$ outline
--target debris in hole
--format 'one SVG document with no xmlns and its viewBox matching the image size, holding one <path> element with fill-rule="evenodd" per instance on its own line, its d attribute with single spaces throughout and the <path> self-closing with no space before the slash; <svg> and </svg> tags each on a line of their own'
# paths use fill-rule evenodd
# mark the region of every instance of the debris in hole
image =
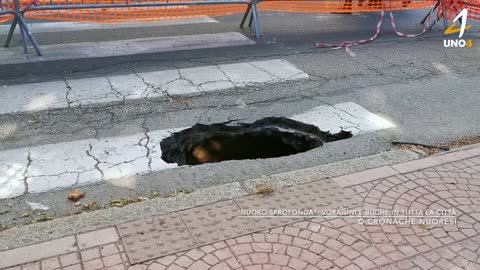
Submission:
<svg viewBox="0 0 480 270">
<path fill-rule="evenodd" d="M 159 198 L 161 195 L 161 193 L 157 191 L 155 191 L 151 193 L 149 197 L 151 199 L 155 198 Z"/>
<path fill-rule="evenodd" d="M 417 143 L 403 142 L 397 142 L 395 141 L 391 143 L 398 149 L 403 150 L 408 150 L 416 152 L 420 152 L 420 154 L 431 155 L 436 154 L 443 151 L 448 151 L 449 149 L 448 147 L 432 145 L 429 145 Z"/>
<path fill-rule="evenodd" d="M 85 193 L 79 190 L 73 190 L 75 191 L 71 191 L 68 195 L 68 199 L 75 202 L 81 199 L 85 194 Z"/>
<path fill-rule="evenodd" d="M 110 202 L 110 206 L 113 207 L 121 207 L 125 206 L 129 204 L 141 202 L 147 200 L 147 198 L 143 197 L 139 197 L 135 198 L 122 198 L 117 200 L 113 200 Z"/>
<path fill-rule="evenodd" d="M 446 144 L 441 144 L 429 145 L 416 143 L 402 142 L 391 142 L 395 147 L 402 150 L 409 150 L 423 153 L 427 155 L 431 155 L 436 154 L 442 151 L 447 151 L 452 148 L 456 148 L 464 146 L 469 145 L 480 143 L 480 136 L 466 136 L 468 137 L 463 137 L 455 140 Z"/>
<path fill-rule="evenodd" d="M 1 232 L 8 229 L 8 226 L 6 225 L 0 224 L 0 232 Z"/>
<path fill-rule="evenodd" d="M 37 222 L 43 222 L 55 219 L 55 215 L 53 214 L 41 213 L 39 218 L 34 221 Z"/>
<path fill-rule="evenodd" d="M 97 209 L 97 203 L 95 202 L 89 202 L 87 203 L 82 205 L 83 210 L 89 211 Z"/>
<path fill-rule="evenodd" d="M 282 117 L 269 117 L 250 123 L 239 123 L 235 125 L 227 125 L 228 123 L 218 123 L 209 125 L 197 124 L 187 129 L 175 133 L 161 141 L 162 159 L 169 163 L 176 163 L 180 165 L 193 165 L 230 160 L 269 158 L 286 156 L 304 152 L 319 147 L 328 142 L 345 139 L 352 137 L 352 133 L 347 131 L 341 131 L 335 134 L 322 131 L 315 126 Z"/>
<path fill-rule="evenodd" d="M 50 207 L 44 205 L 40 203 L 28 202 L 29 201 L 25 202 L 30 206 L 32 210 L 39 210 L 46 211 L 50 210 Z"/>
<path fill-rule="evenodd" d="M 20 213 L 19 218 L 25 218 L 30 217 L 30 213 L 26 212 L 25 212 L 21 214 Z"/>
<path fill-rule="evenodd" d="M 176 197 L 177 195 L 184 194 L 189 194 L 193 192 L 191 189 L 185 188 L 179 188 L 174 191 L 170 192 L 168 197 Z"/>
<path fill-rule="evenodd" d="M 260 183 L 256 184 L 256 194 L 261 194 L 268 195 L 274 192 L 274 188 L 271 186 L 267 184 L 263 183 Z"/>
<path fill-rule="evenodd" d="M 480 143 L 480 136 L 466 136 L 468 137 L 463 137 L 456 140 L 448 144 L 449 147 L 454 148 L 463 146 L 468 145 Z"/>
</svg>

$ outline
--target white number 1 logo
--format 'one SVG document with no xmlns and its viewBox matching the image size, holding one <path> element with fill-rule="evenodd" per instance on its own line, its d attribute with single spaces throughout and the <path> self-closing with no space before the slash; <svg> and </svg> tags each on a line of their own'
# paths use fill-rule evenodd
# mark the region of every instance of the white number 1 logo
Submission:
<svg viewBox="0 0 480 270">
<path fill-rule="evenodd" d="M 471 25 L 466 26 L 467 20 L 468 11 L 467 9 L 463 9 L 457 16 L 453 21 L 453 23 L 449 28 L 445 30 L 445 34 L 447 35 L 456 33 L 460 33 L 459 36 L 461 39 L 464 34 L 465 30 L 470 29 L 471 27 Z M 461 27 L 459 28 L 453 28 L 457 25 L 457 21 L 460 20 L 461 20 Z"/>
</svg>

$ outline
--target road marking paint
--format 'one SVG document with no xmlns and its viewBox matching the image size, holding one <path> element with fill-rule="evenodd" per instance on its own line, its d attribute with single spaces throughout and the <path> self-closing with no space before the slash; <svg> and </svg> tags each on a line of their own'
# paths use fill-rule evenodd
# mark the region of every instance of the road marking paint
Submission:
<svg viewBox="0 0 480 270">
<path fill-rule="evenodd" d="M 190 68 L 101 77 L 39 83 L 6 86 L 0 89 L 0 99 L 5 104 L 0 109 L 0 114 L 37 111 L 42 110 L 63 108 L 109 102 L 119 102 L 127 100 L 156 97 L 170 95 L 182 95 L 201 94 L 209 91 L 220 90 L 257 84 L 279 82 L 309 78 L 309 75 L 281 58 L 271 60 Z"/>
<path fill-rule="evenodd" d="M 24 149 L 18 149 L 2 151 L 0 153 L 0 199 L 5 198 L 20 196 L 26 191 L 26 187 L 24 182 L 28 161 L 28 149 L 22 148 Z"/>
<path fill-rule="evenodd" d="M 358 104 L 350 102 L 328 106 L 322 106 L 314 108 L 308 112 L 291 117 L 291 119 L 317 126 L 320 130 L 329 131 L 332 133 L 336 133 L 342 130 L 352 131 L 353 135 L 396 127 L 396 125 L 385 119 L 377 115 L 370 112 Z"/>
<path fill-rule="evenodd" d="M 84 59 L 106 57 L 113 57 L 176 51 L 240 46 L 253 45 L 257 43 L 238 32 L 229 32 L 225 33 L 201 34 L 195 35 L 173 36 L 110 41 L 73 43 L 44 45 L 42 46 L 43 56 L 36 56 L 33 52 L 26 58 L 20 47 L 12 48 L 6 48 L 0 47 L 0 62 L 3 64 L 13 64 L 37 62 L 61 60 L 74 59 Z"/>
<path fill-rule="evenodd" d="M 109 21 L 106 23 L 97 23 L 75 22 L 52 22 L 30 23 L 28 24 L 34 34 L 41 33 L 76 31 L 95 30 L 106 30 L 113 29 L 132 28 L 157 27 L 192 24 L 209 23 L 218 23 L 218 21 L 209 17 L 201 17 L 197 18 L 193 18 L 180 20 L 169 20 L 154 22 L 121 22 Z M 0 35 L 7 35 L 11 25 L 0 25 Z M 17 26 L 16 32 L 19 31 Z"/>
<path fill-rule="evenodd" d="M 177 164 L 168 164 L 161 159 L 161 153 L 160 142 L 174 132 L 180 131 L 185 128 L 152 131 L 129 136 L 100 139 L 89 139 L 30 147 L 10 150 L 0 151 L 0 199 L 14 197 L 24 193 L 38 193 L 58 189 L 72 187 L 104 181 L 109 181 L 114 184 L 122 185 L 122 181 L 114 181 L 123 177 L 138 175 L 177 167 Z M 357 104 L 349 102 L 330 106 L 322 106 L 313 108 L 304 113 L 291 116 L 292 119 L 314 125 L 323 130 L 337 132 L 343 129 L 358 134 L 395 127 L 393 123 L 369 111 Z"/>
</svg>

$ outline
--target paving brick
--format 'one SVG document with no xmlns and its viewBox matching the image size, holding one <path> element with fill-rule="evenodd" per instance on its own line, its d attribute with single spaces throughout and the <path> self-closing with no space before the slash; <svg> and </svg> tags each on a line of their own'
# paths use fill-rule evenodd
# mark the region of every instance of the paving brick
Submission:
<svg viewBox="0 0 480 270">
<path fill-rule="evenodd" d="M 103 256 L 103 257 L 119 253 L 119 251 L 116 245 L 116 244 L 113 243 L 108 245 L 102 246 L 98 249 L 100 249 L 101 256 Z"/>
<path fill-rule="evenodd" d="M 32 262 L 27 264 L 23 266 L 22 265 L 22 270 L 40 270 L 40 266 L 41 267 L 39 262 Z"/>
<path fill-rule="evenodd" d="M 82 268 L 81 264 L 75 264 L 61 269 L 65 270 L 82 270 Z"/>
<path fill-rule="evenodd" d="M 164 265 L 169 265 L 174 262 L 177 257 L 172 255 L 169 256 L 164 256 L 156 260 L 156 262 L 157 262 Z"/>
<path fill-rule="evenodd" d="M 24 247 L 3 251 L 0 252 L 0 268 L 4 268 L 29 262 L 36 261 L 47 258 L 76 251 L 77 249 L 76 244 L 75 237 L 71 236 L 61 238 Z"/>
<path fill-rule="evenodd" d="M 210 266 L 204 262 L 200 260 L 201 261 L 196 261 L 192 264 L 190 268 L 193 270 L 193 269 L 198 270 L 206 270 L 210 269 Z"/>
<path fill-rule="evenodd" d="M 99 259 L 96 259 L 89 261 L 83 263 L 84 265 L 85 270 L 93 270 L 102 269 L 104 266 L 102 260 L 98 258 Z"/>
<path fill-rule="evenodd" d="M 411 161 L 391 166 L 392 168 L 401 173 L 406 173 L 416 171 L 418 170 L 436 166 L 446 163 L 444 161 L 436 157 L 428 157 L 430 158 L 426 158 L 418 160 Z"/>
<path fill-rule="evenodd" d="M 116 265 L 121 264 L 123 263 L 122 259 L 120 255 L 121 254 L 113 254 L 102 258 L 103 264 L 107 267 Z"/>
<path fill-rule="evenodd" d="M 229 248 L 223 248 L 213 253 L 218 259 L 222 261 L 227 259 L 228 258 L 232 257 L 233 255 Z"/>
<path fill-rule="evenodd" d="M 324 259 L 322 260 L 316 264 L 320 269 L 331 269 L 333 265 L 333 264 L 330 260 Z"/>
<path fill-rule="evenodd" d="M 61 264 L 63 267 L 71 265 L 80 263 L 80 259 L 78 254 L 76 251 L 75 253 L 71 253 L 63 255 L 60 256 L 60 260 Z"/>
<path fill-rule="evenodd" d="M 126 247 L 126 251 L 130 262 L 133 264 L 164 256 L 193 248 L 197 245 L 189 231 L 177 213 L 173 214 L 158 216 L 151 219 L 144 219 L 139 223 L 131 222 L 118 227 L 121 235 L 125 235 L 121 240 Z M 146 226 L 143 228 L 138 228 L 134 232 L 131 226 Z"/>
<path fill-rule="evenodd" d="M 249 244 L 240 244 L 236 245 L 231 247 L 231 248 L 233 252 L 236 256 L 238 256 L 251 253 L 253 252 L 252 246 Z"/>
<path fill-rule="evenodd" d="M 377 168 L 359 172 L 354 174 L 346 175 L 334 178 L 333 177 L 334 182 L 343 187 L 347 187 L 361 184 L 379 179 L 389 177 L 398 174 L 398 171 L 395 170 L 388 166 L 385 167 Z"/>
<path fill-rule="evenodd" d="M 259 242 L 261 243 L 252 243 L 251 246 L 255 252 L 272 252 L 273 248 L 272 244 L 270 243 L 263 243 Z"/>
<path fill-rule="evenodd" d="M 186 256 L 182 256 L 176 260 L 175 263 L 176 264 L 182 267 L 186 268 L 190 266 L 194 261 Z"/>
<path fill-rule="evenodd" d="M 79 248 L 82 250 L 96 246 L 99 246 L 119 241 L 119 237 L 115 228 L 111 227 L 105 229 L 84 233 L 77 236 Z"/>
<path fill-rule="evenodd" d="M 254 262 L 256 264 L 265 264 L 269 262 L 269 258 L 268 253 L 254 253 L 249 255 L 252 262 Z"/>
<path fill-rule="evenodd" d="M 93 247 L 95 248 L 92 248 L 81 251 L 81 257 L 83 261 L 88 261 L 93 259 L 101 257 L 100 252 L 98 247 Z"/>
<path fill-rule="evenodd" d="M 270 263 L 273 264 L 277 265 L 286 266 L 287 265 L 290 258 L 288 257 L 290 256 L 279 254 L 270 254 Z"/>
<path fill-rule="evenodd" d="M 194 208 L 179 212 L 179 214 L 192 234 L 195 241 L 201 245 L 217 242 L 226 239 L 231 238 L 255 231 L 253 223 L 247 218 L 238 217 L 239 209 L 234 201 L 227 201 L 223 202 L 218 202 L 208 206 Z"/>
<path fill-rule="evenodd" d="M 21 270 L 21 266 L 17 266 L 13 267 L 6 268 L 3 270 Z"/>
<path fill-rule="evenodd" d="M 204 255 L 203 259 L 207 264 L 211 265 L 215 265 L 219 262 L 218 258 L 211 254 L 209 254 L 205 256 Z"/>
<path fill-rule="evenodd" d="M 126 270 L 126 269 L 125 265 L 121 264 L 117 264 L 119 265 L 116 265 L 104 268 L 107 270 Z"/>
<path fill-rule="evenodd" d="M 432 263 L 423 256 L 417 256 L 411 261 L 422 269 L 428 269 L 434 266 Z"/>
<path fill-rule="evenodd" d="M 41 261 L 41 266 L 42 270 L 52 270 L 60 268 L 60 264 L 59 259 L 58 257 L 54 257 L 46 259 L 45 259 Z"/>
<path fill-rule="evenodd" d="M 187 252 L 186 255 L 187 256 L 193 260 L 198 260 L 205 255 L 205 252 L 198 248 L 194 249 L 193 249 Z"/>
</svg>

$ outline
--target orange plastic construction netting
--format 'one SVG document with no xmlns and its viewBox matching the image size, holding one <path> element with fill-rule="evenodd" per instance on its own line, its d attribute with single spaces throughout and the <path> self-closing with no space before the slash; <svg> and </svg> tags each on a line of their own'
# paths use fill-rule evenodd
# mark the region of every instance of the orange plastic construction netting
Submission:
<svg viewBox="0 0 480 270">
<path fill-rule="evenodd" d="M 170 20 L 209 16 L 210 17 L 220 16 L 245 12 L 247 4 L 222 4 L 200 5 L 188 5 L 192 2 L 200 2 L 202 1 L 190 0 L 139 0 L 135 1 L 127 0 L 40 0 L 36 2 L 36 6 L 40 6 L 77 5 L 128 4 L 165 4 L 171 2 L 177 3 L 171 6 L 125 7 L 91 8 L 48 10 L 30 10 L 25 13 L 26 18 L 49 20 L 76 21 L 114 23 L 129 21 L 147 21 Z M 27 5 L 30 0 L 22 1 L 21 7 Z"/>
<path fill-rule="evenodd" d="M 445 13 L 447 18 L 451 20 L 455 18 L 458 14 L 458 13 L 464 9 L 468 9 L 468 18 L 471 19 L 480 20 L 480 0 L 444 0 L 442 4 L 441 8 L 443 8 L 447 11 Z"/>
<path fill-rule="evenodd" d="M 390 11 L 403 10 L 428 8 L 433 6 L 437 0 L 360 0 L 352 1 L 354 0 L 336 1 L 302 1 L 288 0 L 284 1 L 272 0 L 266 0 L 260 4 L 259 3 L 260 10 L 296 12 L 311 12 L 315 13 L 326 12 L 340 12 L 338 13 L 347 12 L 365 12 Z"/>
<path fill-rule="evenodd" d="M 195 0 L 138 0 L 134 1 L 128 0 L 38 0 L 35 5 L 40 6 L 63 5 L 119 4 L 154 3 L 164 3 L 173 2 L 178 4 L 173 6 L 137 7 L 91 8 L 50 10 L 32 10 L 25 13 L 25 17 L 29 18 L 49 20 L 74 21 L 87 21 L 108 23 L 112 23 L 130 21 L 148 21 L 169 20 L 196 17 L 207 16 L 211 17 L 242 13 L 246 11 L 246 4 L 184 5 L 181 4 L 191 2 Z M 263 0 L 258 5 L 260 11 L 310 12 L 320 13 L 321 12 L 372 12 L 384 10 L 399 10 L 418 9 L 432 7 L 436 0 L 315 0 Z M 0 8 L 4 9 L 13 8 L 12 4 L 13 0 L 0 0 Z M 31 4 L 31 0 L 21 0 L 21 6 L 25 6 Z M 5 15 L 2 20 L 6 20 Z"/>
</svg>

